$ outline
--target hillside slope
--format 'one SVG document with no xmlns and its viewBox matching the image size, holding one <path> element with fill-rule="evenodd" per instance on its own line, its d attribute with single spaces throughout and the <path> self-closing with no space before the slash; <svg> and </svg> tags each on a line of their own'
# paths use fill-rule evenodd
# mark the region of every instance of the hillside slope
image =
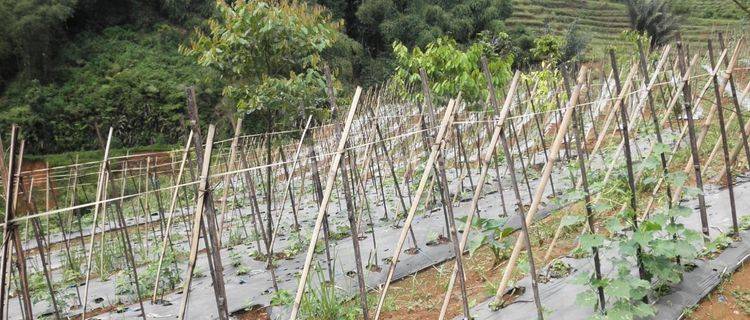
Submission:
<svg viewBox="0 0 750 320">
<path fill-rule="evenodd" d="M 547 30 L 557 34 L 564 34 L 576 20 L 583 34 L 589 37 L 593 48 L 601 48 L 621 39 L 620 34 L 629 27 L 629 21 L 627 7 L 624 3 L 604 0 L 513 0 L 513 15 L 505 22 L 509 27 L 521 26 L 537 33 L 541 33 Z M 682 25 L 681 30 L 684 39 L 694 44 L 705 45 L 705 40 L 707 36 L 716 32 L 734 30 L 741 26 L 746 25 L 743 20 L 744 14 L 736 8 L 730 0 L 672 0 L 671 4 L 674 11 L 682 17 Z"/>
</svg>

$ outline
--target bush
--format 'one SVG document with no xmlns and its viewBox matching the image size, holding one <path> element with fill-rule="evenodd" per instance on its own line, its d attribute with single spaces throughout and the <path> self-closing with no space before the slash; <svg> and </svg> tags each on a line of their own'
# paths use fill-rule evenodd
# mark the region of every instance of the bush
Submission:
<svg viewBox="0 0 750 320">
<path fill-rule="evenodd" d="M 47 84 L 19 79 L 13 82 L 6 91 L 6 98 L 0 101 L 0 126 L 7 128 L 12 122 L 22 126 L 29 153 L 52 153 L 100 148 L 96 138 L 98 125 L 100 135 L 106 137 L 106 131 L 109 126 L 115 127 L 114 136 L 119 139 L 113 147 L 126 147 L 162 143 L 173 143 L 183 136 L 182 124 L 185 119 L 185 87 L 194 84 L 198 86 L 199 99 L 198 104 L 207 116 L 219 99 L 220 90 L 216 82 L 210 83 L 205 82 L 205 75 L 212 75 L 208 70 L 195 65 L 190 58 L 178 55 L 177 46 L 183 36 L 182 31 L 169 25 L 159 25 L 156 32 L 139 32 L 127 27 L 113 27 L 105 29 L 101 35 L 85 32 L 62 49 L 55 68 L 52 72 L 55 82 Z"/>
</svg>

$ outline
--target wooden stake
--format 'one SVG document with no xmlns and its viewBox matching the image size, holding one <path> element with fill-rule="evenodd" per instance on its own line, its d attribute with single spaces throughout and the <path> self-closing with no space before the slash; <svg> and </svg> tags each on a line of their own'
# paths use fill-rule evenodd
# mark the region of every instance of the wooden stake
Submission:
<svg viewBox="0 0 750 320">
<path fill-rule="evenodd" d="M 326 182 L 326 187 L 318 212 L 315 225 L 313 229 L 304 264 L 294 302 L 290 316 L 290 319 L 296 319 L 305 289 L 310 267 L 315 249 L 316 242 L 320 234 L 320 230 L 335 182 L 337 172 L 342 159 L 344 150 L 349 134 L 362 89 L 358 87 L 355 92 L 353 100 L 349 110 L 337 149 L 336 153 L 333 155 L 334 159 L 331 163 Z"/>
<path fill-rule="evenodd" d="M 534 197 L 526 216 L 526 221 L 527 225 L 531 225 L 541 203 L 545 189 L 554 166 L 554 162 L 558 156 L 562 142 L 567 131 L 567 128 L 572 118 L 573 109 L 577 106 L 578 97 L 585 78 L 587 69 L 584 65 L 579 71 L 576 88 L 575 87 L 568 103 L 566 111 L 560 123 L 557 134 L 550 149 L 550 159 L 545 165 L 538 185 L 535 191 Z M 500 301 L 510 279 L 511 274 L 517 262 L 521 250 L 523 246 L 523 236 L 519 235 L 507 265 L 495 296 L 495 301 Z"/>
<path fill-rule="evenodd" d="M 382 307 L 391 281 L 395 272 L 395 268 L 398 262 L 398 259 L 402 251 L 407 234 L 408 228 L 410 227 L 419 204 L 422 194 L 431 175 L 438 152 L 440 148 L 444 143 L 443 139 L 451 122 L 455 104 L 448 104 L 436 138 L 432 146 L 430 155 L 428 159 L 417 190 L 406 218 L 399 239 L 393 251 L 393 255 L 392 260 L 384 286 L 382 290 L 374 318 L 379 319 Z"/>
</svg>

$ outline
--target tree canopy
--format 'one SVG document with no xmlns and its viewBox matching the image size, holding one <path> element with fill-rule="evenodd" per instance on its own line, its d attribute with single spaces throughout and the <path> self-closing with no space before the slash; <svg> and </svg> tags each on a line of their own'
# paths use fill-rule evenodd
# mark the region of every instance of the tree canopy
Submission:
<svg viewBox="0 0 750 320">
<path fill-rule="evenodd" d="M 496 87 L 502 87 L 512 75 L 510 68 L 514 59 L 511 54 L 501 55 L 497 54 L 489 44 L 482 42 L 477 42 L 462 50 L 453 39 L 447 38 L 439 38 L 433 42 L 428 44 L 425 50 L 416 47 L 410 51 L 406 46 L 399 42 L 394 43 L 393 50 L 396 58 L 397 66 L 394 76 L 394 84 L 404 89 L 410 86 L 418 85 L 421 81 L 419 70 L 424 69 L 430 83 L 431 91 L 438 97 L 448 98 L 455 97 L 461 92 L 465 100 L 471 102 L 480 102 L 486 95 L 486 82 L 481 67 L 481 62 L 482 55 L 488 57 L 488 66 L 493 76 L 493 81 Z M 421 93 L 413 92 L 408 95 L 419 100 L 423 99 Z"/>
<path fill-rule="evenodd" d="M 325 82 L 320 70 L 322 53 L 341 36 L 338 31 L 340 24 L 331 21 L 330 14 L 319 6 L 283 0 L 275 4 L 263 1 L 248 1 L 240 0 L 230 4 L 219 3 L 219 17 L 208 21 L 208 33 L 196 29 L 196 35 L 188 46 L 181 48 L 181 52 L 195 59 L 200 65 L 213 68 L 227 81 L 222 94 L 240 111 L 250 113 L 265 113 L 269 118 L 273 115 L 296 115 L 300 113 L 299 107 L 312 108 L 325 102 Z M 275 117 L 274 122 L 279 123 L 285 119 Z"/>
</svg>

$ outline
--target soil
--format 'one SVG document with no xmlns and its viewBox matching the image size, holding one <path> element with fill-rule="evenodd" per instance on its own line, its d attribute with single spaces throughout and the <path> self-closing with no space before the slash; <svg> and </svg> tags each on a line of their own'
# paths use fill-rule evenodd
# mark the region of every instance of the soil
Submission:
<svg viewBox="0 0 750 320">
<path fill-rule="evenodd" d="M 381 318 L 395 320 L 436 319 L 439 315 L 446 288 L 450 278 L 455 259 L 451 259 L 443 263 L 430 267 L 391 284 L 382 311 Z M 503 261 L 493 266 L 494 257 L 490 249 L 485 246 L 476 251 L 473 257 L 464 254 L 463 259 L 467 279 L 466 286 L 470 308 L 494 295 L 501 278 L 507 261 Z M 542 266 L 540 260 L 544 255 L 548 244 L 539 241 L 539 239 L 551 238 L 554 229 L 538 228 L 547 224 L 539 224 L 532 228 L 532 243 L 534 243 L 534 256 L 537 266 Z M 581 230 L 574 230 L 562 235 L 549 260 L 568 254 L 574 247 L 573 239 Z M 446 320 L 459 316 L 463 313 L 461 295 L 458 282 L 455 284 L 451 301 L 447 309 Z M 265 320 L 269 319 L 264 307 L 233 315 L 235 319 L 250 320 Z M 369 292 L 370 314 L 374 312 L 379 296 L 379 290 Z M 547 222 L 555 227 L 561 215 L 554 215 Z M 516 269 L 511 280 L 516 281 L 525 276 Z M 514 300 L 506 294 L 505 299 Z M 450 245 L 449 242 L 435 245 Z M 358 303 L 353 300 L 348 303 Z"/>
<path fill-rule="evenodd" d="M 248 311 L 244 311 L 244 312 L 233 315 L 232 316 L 233 319 L 242 320 L 263 320 L 270 319 L 268 314 L 266 308 L 258 307 L 260 308 L 254 308 Z"/>
<path fill-rule="evenodd" d="M 422 271 L 395 283 L 391 284 L 382 315 L 383 319 L 405 320 L 420 319 L 433 319 L 438 318 L 445 292 L 455 260 L 451 260 Z M 467 277 L 466 288 L 470 307 L 493 296 L 496 290 L 507 261 L 493 266 L 493 256 L 489 248 L 483 247 L 477 251 L 473 257 L 464 256 L 464 264 Z M 461 295 L 458 283 L 456 283 L 448 310 L 446 318 L 450 319 L 462 314 L 462 308 Z M 563 239 L 553 252 L 552 257 L 564 255 L 572 249 L 572 242 Z M 544 251 L 536 247 L 534 254 L 537 261 L 544 256 Z M 522 274 L 516 271 L 512 280 L 522 279 Z M 376 302 L 377 297 L 373 297 Z"/>
<path fill-rule="evenodd" d="M 739 269 L 732 275 L 719 285 L 716 289 L 703 299 L 696 309 L 690 312 L 686 319 L 693 320 L 745 320 L 750 319 L 750 266 L 746 265 Z"/>
</svg>

